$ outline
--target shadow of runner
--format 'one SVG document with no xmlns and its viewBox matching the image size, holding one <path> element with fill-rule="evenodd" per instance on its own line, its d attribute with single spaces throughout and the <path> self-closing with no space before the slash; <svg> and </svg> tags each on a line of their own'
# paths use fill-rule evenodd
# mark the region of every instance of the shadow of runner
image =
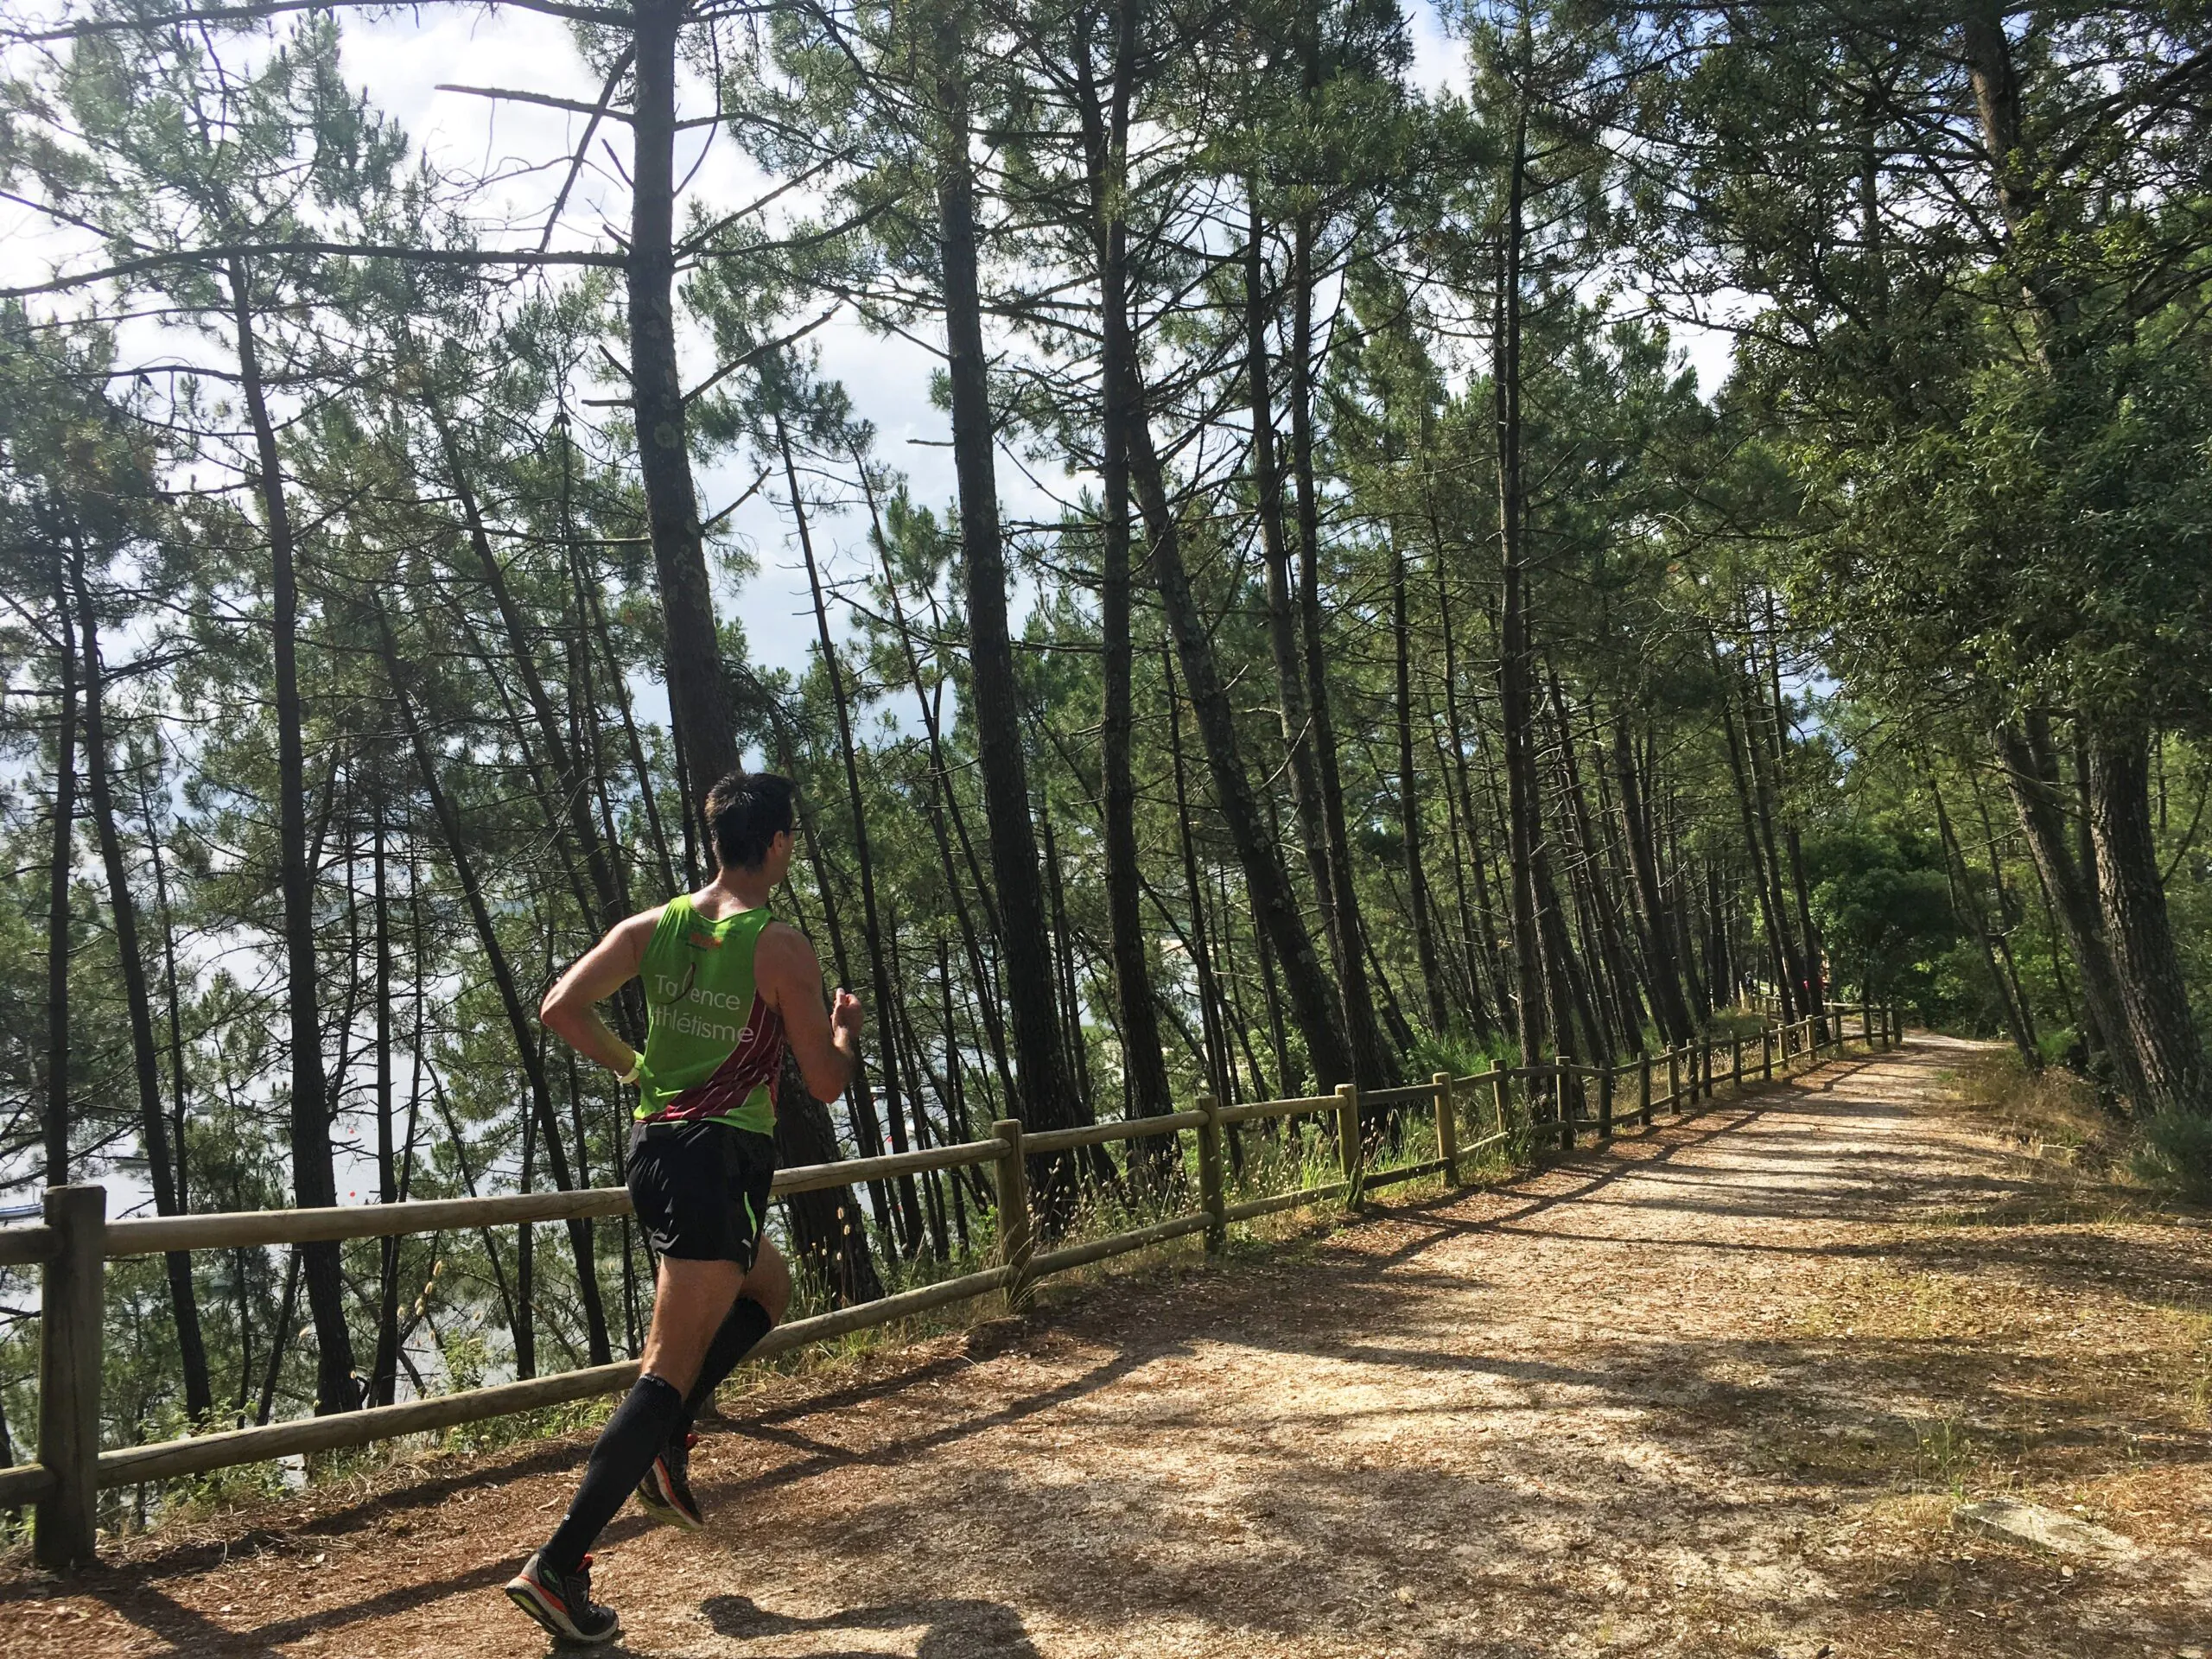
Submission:
<svg viewBox="0 0 2212 1659">
<path fill-rule="evenodd" d="M 819 1618 L 796 1617 L 768 1611 L 744 1596 L 711 1597 L 701 1608 L 716 1633 L 741 1642 L 800 1633 L 886 1632 L 928 1626 L 914 1651 L 917 1659 L 1039 1659 L 1017 1611 L 1001 1604 L 979 1599 L 925 1599 L 852 1609 Z M 836 1647 L 810 1651 L 804 1659 L 899 1659 L 878 1649 Z"/>
<path fill-rule="evenodd" d="M 284 1659 L 278 1649 L 255 1630 L 232 1630 L 212 1616 L 186 1605 L 151 1585 L 92 1584 L 82 1592 L 110 1608 L 132 1625 L 168 1645 L 139 1649 L 151 1654 L 235 1656 L 237 1659 Z"/>
<path fill-rule="evenodd" d="M 307 1611 L 272 1607 L 265 1611 L 289 1613 L 256 1626 L 233 1629 L 157 1588 L 157 1580 L 193 1576 L 163 1571 L 158 1564 L 106 1570 L 81 1591 L 169 1645 L 156 1653 L 238 1655 L 243 1659 L 277 1659 L 281 1648 L 310 1636 L 327 1636 L 345 1628 L 461 1594 L 493 1592 L 512 1574 L 521 1553 L 513 1551 L 435 1580 L 397 1585 L 352 1602 Z M 711 1501 L 790 1485 L 831 1468 L 852 1465 L 895 1466 L 937 1448 L 1028 1418 L 1109 1385 L 1152 1360 L 1188 1351 L 1181 1342 L 1156 1340 L 1123 1349 L 1054 1387 L 1020 1394 L 988 1411 L 969 1411 L 924 1434 L 893 1438 L 880 1445 L 851 1450 L 823 1446 L 795 1436 L 801 1456 L 783 1467 L 700 1486 Z M 626 1507 L 601 1537 L 601 1548 L 648 1532 L 654 1523 Z M 969 1653 L 1034 1658 L 1025 1636 L 1020 1646 L 924 1647 L 929 1659 Z M 26 1579 L 0 1592 L 0 1607 L 29 1596 L 35 1580 Z M 728 1432 L 747 1436 L 752 1426 L 740 1421 Z"/>
</svg>

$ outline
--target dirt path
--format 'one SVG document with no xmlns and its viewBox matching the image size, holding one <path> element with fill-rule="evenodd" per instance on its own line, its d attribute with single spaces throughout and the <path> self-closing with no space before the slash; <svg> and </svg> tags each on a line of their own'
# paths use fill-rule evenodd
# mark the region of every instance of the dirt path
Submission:
<svg viewBox="0 0 2212 1659">
<path fill-rule="evenodd" d="M 1941 1075 L 1956 1055 L 1936 1041 L 1848 1064 L 1495 1190 L 1403 1208 L 1215 1270 L 1185 1265 L 1096 1291 L 1025 1332 L 1003 1324 L 877 1359 L 857 1381 L 770 1382 L 700 1452 L 711 1531 L 685 1537 L 623 1518 L 600 1550 L 599 1586 L 628 1627 L 621 1654 L 764 1659 L 1420 1655 L 2190 1655 L 2212 1648 L 2212 1233 L 2163 1220 L 2043 1219 L 2054 1196 L 2031 1166 L 1942 1112 Z M 545 1648 L 495 1590 L 563 1505 L 582 1447 L 566 1441 L 343 1508 L 277 1507 L 227 1546 L 142 1543 L 132 1560 L 67 1582 L 20 1575 L 0 1583 L 0 1654 L 537 1656 Z M 2082 1510 L 2141 1546 L 2132 1563 L 2070 1567 L 1951 1530 L 1953 1497 L 2012 1490 Z"/>
</svg>

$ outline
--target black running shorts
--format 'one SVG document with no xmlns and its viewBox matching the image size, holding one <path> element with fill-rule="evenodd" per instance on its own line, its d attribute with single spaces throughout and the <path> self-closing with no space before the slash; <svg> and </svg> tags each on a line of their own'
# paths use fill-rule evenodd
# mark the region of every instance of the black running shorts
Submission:
<svg viewBox="0 0 2212 1659">
<path fill-rule="evenodd" d="M 634 1128 L 626 1181 L 638 1219 L 653 1251 L 680 1259 L 729 1260 L 749 1270 L 754 1263 L 763 1230 L 776 1162 L 774 1142 L 769 1136 L 710 1122 L 663 1125 L 639 1124 Z"/>
</svg>

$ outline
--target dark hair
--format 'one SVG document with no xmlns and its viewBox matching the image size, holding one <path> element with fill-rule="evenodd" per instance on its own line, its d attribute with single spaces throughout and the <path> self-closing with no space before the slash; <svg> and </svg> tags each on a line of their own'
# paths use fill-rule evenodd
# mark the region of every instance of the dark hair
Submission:
<svg viewBox="0 0 2212 1659">
<path fill-rule="evenodd" d="M 733 771 L 715 783 L 707 795 L 702 814 L 721 867 L 750 869 L 761 865 L 777 833 L 796 829 L 795 810 L 796 785 L 790 779 L 772 773 Z"/>
</svg>

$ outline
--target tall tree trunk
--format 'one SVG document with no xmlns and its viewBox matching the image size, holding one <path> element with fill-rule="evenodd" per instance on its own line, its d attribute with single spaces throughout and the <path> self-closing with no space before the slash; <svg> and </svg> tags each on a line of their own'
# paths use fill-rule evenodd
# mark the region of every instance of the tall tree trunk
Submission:
<svg viewBox="0 0 2212 1659">
<path fill-rule="evenodd" d="M 76 779 L 78 660 L 72 609 L 63 572 L 64 556 L 56 549 L 54 598 L 60 646 L 56 655 L 60 696 L 49 857 L 43 1134 L 46 1181 L 49 1186 L 66 1185 L 70 1179 L 70 1040 L 68 980 Z"/>
<path fill-rule="evenodd" d="M 1035 1130 L 1075 1127 L 1075 1102 L 1062 1059 L 1048 945 L 1049 938 L 1020 728 L 1021 704 L 1008 626 L 1006 569 L 995 487 L 995 442 L 982 323 L 969 115 L 963 66 L 950 24 L 940 39 L 938 99 L 944 128 L 938 167 L 938 197 L 950 391 L 978 760 L 982 779 L 1005 971 L 1003 988 L 1010 1014 L 1020 1093 L 1018 1114 Z M 1075 1194 L 1058 1189 L 1073 1166 L 1052 1160 L 1035 1192 L 1039 1213 L 1052 1226 L 1065 1219 Z"/>
<path fill-rule="evenodd" d="M 1563 815 L 1573 832 L 1580 853 L 1580 889 L 1586 897 L 1584 934 L 1604 973 L 1592 976 L 1605 993 L 1599 1000 L 1611 1007 L 1616 1030 L 1628 1047 L 1639 1047 L 1643 1020 L 1643 1003 L 1623 934 L 1618 907 L 1583 785 L 1572 712 L 1556 668 L 1548 666 L 1548 690 L 1557 734 L 1560 789 L 1571 810 Z"/>
<path fill-rule="evenodd" d="M 853 973 L 835 893 L 807 792 L 802 788 L 797 796 L 802 840 L 822 904 L 832 951 L 831 960 L 841 984 L 849 987 L 859 982 Z M 875 1114 L 869 1069 L 865 1052 L 855 1060 L 847 1094 L 853 1129 L 863 1157 L 882 1156 L 885 1147 L 882 1128 Z M 880 1180 L 868 1183 L 871 1207 L 880 1233 L 895 1247 L 896 1235 L 887 1189 Z M 781 765 L 786 775 L 795 779 L 801 774 L 781 725 L 776 728 Z M 779 1125 L 779 1141 L 781 1145 L 785 1135 Z M 828 1143 L 835 1149 L 834 1135 Z"/>
<path fill-rule="evenodd" d="M 1226 1087 L 1224 1033 L 1219 1030 L 1205 923 L 1203 889 L 1196 849 L 1181 733 L 1179 701 L 1177 696 L 1169 645 L 1161 642 L 1162 671 L 1169 701 L 1171 761 L 1185 881 L 1192 914 L 1189 946 L 1198 988 L 1209 1085 L 1223 1101 L 1234 1096 Z"/>
<path fill-rule="evenodd" d="M 1293 226 L 1293 335 L 1289 357 L 1292 456 L 1300 560 L 1299 603 L 1311 730 L 1328 855 L 1342 1001 L 1359 1083 L 1368 1089 L 1395 1085 L 1403 1073 L 1395 1055 L 1382 1039 L 1367 975 L 1363 926 L 1353 876 L 1328 683 L 1319 586 L 1319 495 L 1314 476 L 1313 410 L 1313 225 L 1302 215 Z"/>
<path fill-rule="evenodd" d="M 1785 1022 L 1797 1018 L 1797 997 L 1788 939 L 1781 915 L 1777 888 L 1760 838 L 1753 788 L 1748 774 L 1743 738 L 1734 715 L 1735 700 L 1730 683 L 1734 671 L 1721 664 L 1718 690 L 1734 786 L 1770 957 Z"/>
<path fill-rule="evenodd" d="M 1433 746 L 1442 776 L 1456 912 L 1459 948 L 1455 953 L 1460 969 L 1465 1010 L 1476 1037 L 1485 1041 L 1495 1033 L 1485 987 L 1486 969 L 1475 906 L 1470 896 L 1468 873 L 1471 866 L 1478 866 L 1479 852 L 1475 843 L 1473 827 L 1465 822 L 1451 775 L 1452 758 L 1445 752 L 1449 730 L 1438 731 L 1433 702 L 1428 710 Z"/>
<path fill-rule="evenodd" d="M 1465 846 L 1465 863 L 1471 868 L 1475 885 L 1475 923 L 1480 932 L 1470 930 L 1469 948 L 1471 963 L 1479 956 L 1480 971 L 1471 975 L 1479 988 L 1486 980 L 1492 1002 L 1477 1013 L 1477 1034 L 1488 1038 L 1494 1029 L 1491 1006 L 1503 1014 L 1510 995 L 1506 988 L 1481 833 L 1482 822 L 1476 811 L 1466 752 L 1467 736 L 1459 709 L 1458 657 L 1440 539 L 1437 559 L 1439 616 L 1445 657 L 1445 702 L 1447 732 L 1452 751 L 1450 784 L 1454 789 Z"/>
<path fill-rule="evenodd" d="M 1234 910 L 1228 893 L 1226 871 L 1217 871 L 1218 891 L 1217 912 L 1224 918 L 1220 931 L 1220 960 L 1213 976 L 1223 1022 L 1243 1055 L 1250 1086 L 1247 1100 L 1269 1099 L 1262 1068 L 1251 1044 L 1251 1024 L 1244 1005 L 1241 973 L 1236 957 Z M 1220 1097 L 1225 1101 L 1238 1098 L 1233 1061 L 1225 1064 L 1224 1072 L 1230 1091 Z"/>
<path fill-rule="evenodd" d="M 1809 884 L 1806 875 L 1796 810 L 1789 788 L 1789 755 L 1791 748 L 1787 709 L 1780 677 L 1780 632 L 1770 593 L 1764 601 L 1768 642 L 1766 660 L 1772 734 L 1772 789 L 1777 811 L 1782 821 L 1801 944 L 1806 998 L 1821 1041 L 1827 1036 L 1827 1000 L 1821 940 L 1811 914 Z"/>
<path fill-rule="evenodd" d="M 552 1103 L 550 1079 L 510 963 L 496 932 L 458 813 L 443 786 L 435 759 L 413 706 L 387 616 L 379 601 L 374 605 L 379 644 L 403 730 L 412 752 L 503 1008 L 526 1080 L 532 1113 L 543 1136 L 549 1169 L 558 1191 L 570 1191 L 575 1185 Z M 593 1364 L 611 1363 L 611 1338 L 597 1277 L 593 1230 L 589 1220 L 573 1219 L 567 1224 Z"/>
<path fill-rule="evenodd" d="M 1706 954 L 1714 1006 L 1732 1007 L 1739 1001 L 1738 980 L 1735 969 L 1731 919 L 1732 907 L 1723 890 L 1719 867 L 1716 860 L 1705 861 L 1707 904 Z"/>
<path fill-rule="evenodd" d="M 186 1143 L 188 1093 L 187 1061 L 181 1028 L 181 1013 L 173 918 L 156 815 L 143 773 L 137 779 L 142 821 L 146 825 L 150 863 L 155 881 L 156 912 L 162 934 L 168 1052 L 170 1074 L 170 1138 L 175 1160 L 175 1194 L 180 1214 L 190 1211 L 190 1161 Z"/>
<path fill-rule="evenodd" d="M 267 1425 L 271 1419 L 276 1392 L 282 1373 L 283 1362 L 289 1351 L 290 1331 L 296 1306 L 297 1292 L 302 1274 L 304 1246 L 293 1245 L 288 1254 L 286 1274 L 267 1364 L 254 1417 L 255 1425 Z"/>
<path fill-rule="evenodd" d="M 741 763 L 722 664 L 690 462 L 673 312 L 674 140 L 677 48 L 686 0 L 639 0 L 633 10 L 632 207 L 627 266 L 628 317 L 639 463 L 664 620 L 664 667 L 672 721 L 680 733 L 690 775 L 701 794 Z"/>
<path fill-rule="evenodd" d="M 2202 1039 L 2192 1017 L 2186 983 L 2171 932 L 2150 809 L 2149 770 L 2151 733 L 2140 725 L 2093 730 L 2087 744 L 2090 820 L 2104 931 L 2117 975 L 2126 1039 L 2135 1052 L 2146 1092 L 2133 1102 L 2138 1114 L 2180 1113 L 2212 1116 L 2212 1078 L 2208 1078 Z"/>
<path fill-rule="evenodd" d="M 932 1141 L 924 1097 L 913 1031 L 903 1001 L 886 1006 L 881 1021 L 887 1067 L 902 1067 L 904 1097 L 911 1109 L 916 1148 L 927 1149 Z M 938 1171 L 926 1172 L 919 1182 L 933 1258 L 941 1262 L 949 1259 L 949 1242 Z M 887 907 L 883 942 L 892 982 L 906 984 L 899 957 L 899 917 L 895 906 Z"/>
<path fill-rule="evenodd" d="M 1512 931 L 1517 990 L 1516 1031 L 1524 1065 L 1543 1063 L 1548 1033 L 1536 865 L 1541 838 L 1530 679 L 1532 654 L 1528 613 L 1521 387 L 1521 272 L 1527 156 L 1526 108 L 1517 111 L 1510 153 L 1506 222 L 1497 249 L 1493 405 L 1498 456 L 1500 537 L 1503 568 L 1499 670 L 1500 715 L 1509 798 L 1509 843 L 1513 873 Z"/>
<path fill-rule="evenodd" d="M 1131 366 L 1132 471 L 1152 550 L 1154 575 L 1182 666 L 1193 713 L 1208 759 L 1217 807 L 1232 834 L 1258 925 L 1267 931 L 1279 962 L 1294 1018 L 1321 1086 L 1327 1089 L 1354 1077 L 1352 1053 L 1344 1033 L 1342 1014 L 1314 948 L 1262 805 L 1244 770 L 1230 705 L 1207 627 L 1183 562 L 1179 533 L 1145 413 L 1142 385 Z"/>
<path fill-rule="evenodd" d="M 1631 871 L 1649 937 L 1650 985 L 1663 1036 L 1670 1046 L 1688 1041 L 1695 1030 L 1682 987 L 1681 951 L 1660 880 L 1656 848 L 1624 712 L 1617 712 L 1612 723 L 1612 759 Z"/>
<path fill-rule="evenodd" d="M 111 786 L 104 704 L 104 672 L 99 641 L 99 621 L 79 554 L 70 563 L 81 627 L 85 764 L 91 807 L 111 895 L 111 909 L 126 1003 L 139 1107 L 140 1130 L 157 1214 L 180 1214 L 168 1132 L 163 1112 L 158 1054 L 137 920 Z M 163 1258 L 185 1385 L 187 1412 L 194 1424 L 204 1423 L 213 1411 L 212 1384 L 188 1251 L 172 1251 Z"/>
<path fill-rule="evenodd" d="M 1397 714 L 1398 766 L 1402 857 L 1431 1030 L 1440 1037 L 1449 1030 L 1451 1022 L 1423 862 L 1418 780 L 1414 771 L 1406 557 L 1402 543 L 1393 539 L 1392 591 Z"/>
<path fill-rule="evenodd" d="M 679 890 L 677 875 L 631 700 L 625 666 L 614 650 L 601 596 L 601 574 L 596 563 L 578 543 L 573 517 L 573 439 L 565 410 L 556 423 L 562 461 L 562 532 L 569 550 L 572 580 L 577 592 L 582 626 L 588 628 L 587 661 L 594 648 L 601 657 L 620 715 L 626 744 L 664 890 L 671 894 Z"/>
<path fill-rule="evenodd" d="M 1814 1013 L 1810 995 L 1811 969 L 1806 955 L 1807 943 L 1796 931 L 1790 916 L 1793 895 L 1783 876 L 1777 832 L 1779 786 L 1771 772 L 1776 751 L 1762 739 L 1761 701 L 1758 690 L 1758 668 L 1754 661 L 1742 675 L 1732 677 L 1732 688 L 1741 696 L 1745 748 L 1758 836 L 1754 844 L 1774 897 L 1776 917 L 1781 926 L 1780 945 L 1789 973 L 1794 1007 L 1789 1017 L 1802 1018 Z"/>
<path fill-rule="evenodd" d="M 1342 974 L 1341 945 L 1313 750 L 1305 666 L 1301 664 L 1288 541 L 1282 512 L 1282 486 L 1276 454 L 1267 324 L 1267 283 L 1256 181 L 1248 182 L 1249 231 L 1244 258 L 1244 301 L 1248 386 L 1252 433 L 1252 463 L 1266 577 L 1268 632 L 1296 824 L 1335 964 Z"/>
<path fill-rule="evenodd" d="M 525 1221 L 516 1227 L 516 1283 L 512 1337 L 517 1379 L 526 1380 L 537 1375 L 537 1327 L 535 1300 L 535 1234 L 532 1225 Z M 524 1119 L 518 1191 L 524 1195 L 533 1191 L 537 1116 L 526 1113 Z"/>
<path fill-rule="evenodd" d="M 1948 816 L 1939 784 L 1931 770 L 1927 779 L 1953 889 L 1955 911 L 1965 916 L 1979 945 L 2004 1014 L 2007 1031 L 2030 1073 L 2040 1072 L 2043 1063 L 2024 1004 L 2015 999 L 2015 987 L 2000 967 L 1989 921 Z"/>
<path fill-rule="evenodd" d="M 775 417 L 776 435 L 785 472 L 794 522 L 812 597 L 823 664 L 832 698 L 852 825 L 872 982 L 880 1017 L 887 1021 L 895 1017 L 893 982 L 889 968 L 875 890 L 873 853 L 851 729 L 843 673 L 830 633 L 808 518 L 785 424 L 779 411 Z M 897 1058 L 887 1043 L 882 1074 L 887 1092 L 886 1117 L 894 1154 L 908 1152 L 903 1092 Z M 923 1235 L 923 1221 L 912 1176 L 902 1175 L 893 1185 L 910 1249 L 918 1249 Z"/>
<path fill-rule="evenodd" d="M 2152 1098 L 2149 1081 L 2128 1032 L 2116 963 L 2105 936 L 2099 905 L 2070 848 L 2048 721 L 2032 711 L 2017 722 L 2002 723 L 1994 730 L 1994 742 L 2029 849 L 2075 964 L 2085 1009 L 2117 1073 L 2120 1092 L 2139 1106 Z"/>
<path fill-rule="evenodd" d="M 1075 1091 L 1075 1106 L 1083 1122 L 1096 1122 L 1095 1097 L 1092 1093 L 1082 1019 L 1082 1005 L 1072 930 L 1069 922 L 1057 848 L 1047 801 L 1039 798 L 1037 817 L 1042 840 L 1047 895 L 1057 964 L 1058 997 L 1063 1011 L 1066 1061 Z"/>
<path fill-rule="evenodd" d="M 285 934 L 290 1065 L 289 1145 L 296 1201 L 303 1208 L 330 1207 L 336 1202 L 318 1006 L 312 868 L 308 859 L 302 703 L 296 660 L 298 602 L 295 546 L 275 430 L 265 401 L 252 325 L 253 300 L 245 262 L 233 257 L 229 267 L 241 391 L 256 441 L 258 485 L 272 560 L 273 696 L 278 740 L 279 875 Z M 317 1414 L 351 1409 L 359 1404 L 339 1246 L 331 1241 L 299 1247 L 318 1349 Z"/>
<path fill-rule="evenodd" d="M 2171 931 L 2148 810 L 2149 725 L 2137 716 L 2076 716 L 2077 768 L 2085 796 L 2082 827 L 2091 844 L 2070 880 L 2059 855 L 2047 735 L 2035 718 L 1998 734 L 2010 781 L 2035 860 L 2069 937 L 2089 1014 L 2120 1071 L 2124 1088 L 2139 1115 L 2212 1112 L 2212 1087 Z M 2045 165 L 2026 140 L 2031 130 L 2001 8 L 1987 3 L 1969 6 L 1961 16 L 1962 54 L 1970 71 L 1989 168 L 2014 256 L 2041 205 L 2037 183 Z M 2062 266 L 2040 251 L 2047 238 L 2036 238 L 2018 273 L 2044 361 L 2063 376 L 2088 346 L 2077 325 L 2079 306 Z"/>
<path fill-rule="evenodd" d="M 2019 926 L 2024 916 L 2006 880 L 1998 835 L 1977 773 L 1970 771 L 1967 775 L 1999 909 L 1995 942 L 2009 982 L 2012 999 L 2033 1033 L 2031 1006 L 2022 985 L 2011 937 Z M 2059 960 L 2063 944 L 2060 930 L 2054 921 L 2046 928 L 2053 958 L 2054 977 L 2066 1021 L 2070 1024 L 2074 1019 L 2072 995 Z"/>
<path fill-rule="evenodd" d="M 398 1201 L 401 1189 L 393 1124 L 391 963 L 385 810 L 385 780 L 380 765 L 372 783 L 374 792 L 372 852 L 375 1013 L 376 1025 L 375 1083 L 378 1198 L 383 1205 Z M 399 1347 L 398 1293 L 399 1238 L 380 1239 L 377 1336 L 369 1378 L 369 1404 L 387 1406 L 395 1401 Z"/>
<path fill-rule="evenodd" d="M 1101 734 L 1105 880 L 1116 1024 L 1121 1040 L 1127 1116 L 1161 1116 L 1173 1111 L 1172 1092 L 1159 1033 L 1148 950 L 1141 918 L 1133 760 L 1134 648 L 1131 632 L 1131 507 L 1126 364 L 1132 355 L 1127 308 L 1126 154 L 1141 0 L 1116 0 L 1111 99 L 1103 117 L 1089 82 L 1090 56 L 1087 41 L 1083 51 L 1084 110 L 1090 200 L 1102 292 L 1102 542 L 1101 601 L 1103 703 Z"/>
<path fill-rule="evenodd" d="M 551 772 L 537 780 L 550 814 L 557 820 L 564 810 L 569 834 L 585 859 L 598 913 L 590 918 L 601 931 L 613 925 L 624 912 L 613 870 L 593 817 L 579 756 L 562 734 L 560 721 L 535 658 L 536 641 L 507 584 L 505 574 L 491 543 L 463 457 L 443 410 L 432 402 L 426 405 L 440 440 L 447 470 L 462 514 L 467 538 L 475 556 L 477 572 L 493 600 L 509 646 L 505 660 L 521 683 Z"/>
<path fill-rule="evenodd" d="M 791 1237 L 801 1264 L 826 1291 L 834 1307 L 879 1298 L 883 1294 L 859 1201 L 849 1185 L 787 1195 L 783 1200 Z M 795 1060 L 786 1052 L 778 1091 L 775 1139 L 779 1167 L 817 1166 L 841 1161 L 842 1154 L 829 1105 L 813 1097 Z M 887 1237 L 891 1234 L 887 1198 L 880 1182 L 871 1188 L 879 1224 Z M 811 932 L 797 887 L 785 882 L 796 923 L 803 931 Z M 841 937 L 832 954 L 842 979 L 844 965 Z M 865 1071 L 856 1068 L 852 1087 L 861 1088 Z M 817 884 L 823 880 L 818 858 L 813 861 Z M 832 914 L 825 897 L 825 918 Z"/>
<path fill-rule="evenodd" d="M 863 456 L 856 448 L 853 457 L 870 515 L 871 526 L 893 620 L 925 728 L 931 770 L 932 798 L 929 821 L 982 1012 L 985 1035 L 1001 1084 L 1010 1096 L 1014 1093 L 1003 1018 L 990 984 L 979 933 L 953 854 L 947 823 L 959 832 L 964 867 L 987 910 L 990 897 L 959 815 L 944 745 L 939 706 L 925 686 L 912 628 L 908 624 L 878 505 L 874 486 Z"/>
</svg>

